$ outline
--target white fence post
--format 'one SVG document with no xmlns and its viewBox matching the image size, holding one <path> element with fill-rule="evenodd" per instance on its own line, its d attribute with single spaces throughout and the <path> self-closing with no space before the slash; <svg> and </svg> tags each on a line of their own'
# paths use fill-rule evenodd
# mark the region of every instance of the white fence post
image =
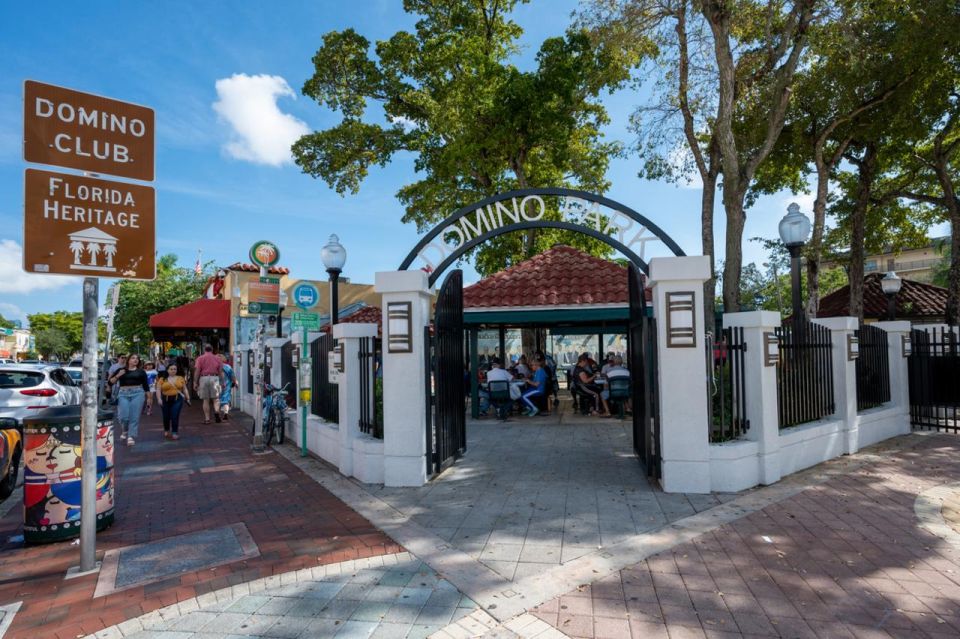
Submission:
<svg viewBox="0 0 960 639">
<path fill-rule="evenodd" d="M 858 318 L 854 317 L 813 318 L 814 323 L 824 326 L 831 330 L 832 356 L 832 363 L 834 379 L 834 393 L 835 407 L 834 418 L 843 421 L 843 454 L 855 454 L 859 449 L 859 420 L 857 412 L 856 373 L 856 360 L 849 357 L 850 340 L 859 326 Z"/>
<path fill-rule="evenodd" d="M 339 471 L 346 476 L 354 476 L 354 443 L 361 435 L 359 424 L 361 404 L 359 347 L 361 338 L 376 337 L 378 325 L 370 323 L 341 323 L 333 326 L 332 333 L 342 350 L 343 368 L 339 383 L 339 430 L 340 438 Z"/>
<path fill-rule="evenodd" d="M 665 492 L 710 493 L 711 487 L 707 393 L 705 362 L 705 329 L 702 325 L 704 315 L 703 284 L 710 276 L 709 258 L 705 256 L 652 258 L 649 265 L 649 277 L 653 292 L 654 314 L 656 318 L 659 377 L 661 484 Z M 690 338 L 680 332 L 693 329 Z"/>
<path fill-rule="evenodd" d="M 768 311 L 755 311 L 751 312 L 729 313 L 723 316 L 724 327 L 742 327 L 746 350 L 744 354 L 744 383 L 746 410 L 746 418 L 750 421 L 745 439 L 758 442 L 758 482 L 767 485 L 777 482 L 781 478 L 777 370 L 773 361 L 768 365 L 767 349 L 779 351 L 776 347 L 769 345 L 765 336 L 773 336 L 775 329 L 781 325 L 780 313 Z"/>
<path fill-rule="evenodd" d="M 428 284 L 428 275 L 419 269 L 410 271 L 378 272 L 375 276 L 375 291 L 382 294 L 382 332 L 384 431 L 384 485 L 389 486 L 419 486 L 426 483 L 426 374 L 424 328 L 429 325 L 432 294 Z M 390 317 L 391 306 L 397 314 L 406 312 L 409 303 L 409 318 L 403 319 Z M 406 333 L 407 345 L 391 337 L 397 338 Z"/>
</svg>

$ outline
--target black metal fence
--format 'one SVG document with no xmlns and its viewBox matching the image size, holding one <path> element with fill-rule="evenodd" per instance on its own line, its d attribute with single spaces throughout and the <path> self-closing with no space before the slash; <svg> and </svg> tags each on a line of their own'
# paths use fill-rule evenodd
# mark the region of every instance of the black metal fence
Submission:
<svg viewBox="0 0 960 639">
<path fill-rule="evenodd" d="M 943 431 L 960 432 L 960 364 L 960 345 L 955 329 L 932 327 L 926 330 L 913 330 L 911 334 L 912 352 L 908 359 L 908 369 L 911 424 L 921 429 Z"/>
<path fill-rule="evenodd" d="M 336 342 L 331 334 L 325 334 L 312 342 L 310 348 L 312 363 L 312 388 L 311 413 L 331 422 L 339 422 L 339 385 L 329 383 L 329 359 L 328 354 L 334 349 Z"/>
<path fill-rule="evenodd" d="M 742 327 L 731 327 L 722 330 L 717 338 L 708 333 L 706 342 L 707 352 L 708 391 L 712 399 L 708 404 L 710 412 L 710 442 L 721 442 L 736 439 L 748 430 L 749 422 L 746 417 L 746 390 L 744 366 L 744 354 L 746 350 Z"/>
<path fill-rule="evenodd" d="M 381 339 L 372 337 L 360 339 L 358 356 L 360 368 L 360 412 L 359 427 L 361 431 L 379 439 L 383 439 L 383 409 L 381 367 Z"/>
<path fill-rule="evenodd" d="M 779 360 L 777 364 L 777 386 L 780 429 L 820 419 L 835 413 L 831 331 L 826 327 L 804 320 L 774 329 L 779 341 Z"/>
<path fill-rule="evenodd" d="M 879 406 L 891 400 L 888 343 L 888 336 L 886 330 L 870 325 L 862 325 L 856 332 L 859 345 L 859 353 L 856 363 L 857 410 L 861 411 Z"/>
</svg>

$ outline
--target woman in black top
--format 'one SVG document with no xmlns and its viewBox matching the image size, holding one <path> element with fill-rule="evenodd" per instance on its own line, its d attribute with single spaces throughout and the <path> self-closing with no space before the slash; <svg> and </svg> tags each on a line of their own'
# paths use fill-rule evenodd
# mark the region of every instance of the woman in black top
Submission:
<svg viewBox="0 0 960 639">
<path fill-rule="evenodd" d="M 153 399 L 149 391 L 148 377 L 143 369 L 139 355 L 132 354 L 127 357 L 126 367 L 116 372 L 110 379 L 110 384 L 118 383 L 119 387 L 117 417 L 121 425 L 121 439 L 126 439 L 128 446 L 133 446 L 138 435 L 139 422 L 145 401 L 151 408 Z"/>
<path fill-rule="evenodd" d="M 589 353 L 582 353 L 578 359 L 576 367 L 573 370 L 573 379 L 582 392 L 592 397 L 594 401 L 594 408 L 591 412 L 592 415 L 604 417 L 610 417 L 609 407 L 606 400 L 602 396 L 602 388 L 596 382 L 597 375 L 594 367 L 591 367 Z M 601 414 L 601 404 L 603 409 Z"/>
</svg>

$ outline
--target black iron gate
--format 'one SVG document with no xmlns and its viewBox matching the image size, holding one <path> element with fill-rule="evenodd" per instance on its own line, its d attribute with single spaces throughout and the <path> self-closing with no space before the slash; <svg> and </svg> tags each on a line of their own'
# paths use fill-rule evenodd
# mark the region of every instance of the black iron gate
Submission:
<svg viewBox="0 0 960 639">
<path fill-rule="evenodd" d="M 331 333 L 325 333 L 310 344 L 310 355 L 312 362 L 312 389 L 311 412 L 329 422 L 339 423 L 339 385 L 329 383 L 329 354 L 337 344 Z"/>
<path fill-rule="evenodd" d="M 659 419 L 658 411 L 656 327 L 654 318 L 647 316 L 643 279 L 636 265 L 630 264 L 629 269 L 629 318 L 628 335 L 629 365 L 632 379 L 633 435 L 635 452 L 646 468 L 649 477 L 660 478 Z"/>
<path fill-rule="evenodd" d="M 427 467 L 430 474 L 438 474 L 466 451 L 466 398 L 464 376 L 463 276 L 461 270 L 453 270 L 445 279 L 437 297 L 434 322 L 434 333 L 431 339 L 428 326 L 426 330 L 427 377 L 426 382 L 427 404 Z"/>
<path fill-rule="evenodd" d="M 914 427 L 929 430 L 960 432 L 960 347 L 954 327 L 947 329 L 932 327 L 927 331 L 914 329 L 911 334 L 912 351 L 908 359 L 908 368 L 911 422 Z"/>
</svg>

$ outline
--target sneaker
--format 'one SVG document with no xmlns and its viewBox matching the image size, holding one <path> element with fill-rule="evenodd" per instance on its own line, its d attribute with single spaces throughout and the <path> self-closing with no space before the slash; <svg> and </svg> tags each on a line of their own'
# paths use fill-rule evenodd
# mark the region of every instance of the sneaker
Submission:
<svg viewBox="0 0 960 639">
<path fill-rule="evenodd" d="M 127 432 L 125 431 L 121 433 L 120 438 L 122 440 L 126 440 L 128 436 Z"/>
<path fill-rule="evenodd" d="M 176 433 L 175 432 L 172 436 L 172 439 L 175 440 L 179 440 L 179 435 Z"/>
<path fill-rule="evenodd" d="M 229 413 L 224 413 L 223 416 L 223 420 L 225 421 L 229 421 Z"/>
<path fill-rule="evenodd" d="M 215 422 L 217 423 L 221 423 L 222 420 L 221 417 L 218 412 L 218 414 L 215 415 Z"/>
<path fill-rule="evenodd" d="M 534 417 L 539 413 L 539 409 L 535 407 L 531 409 L 530 409 L 527 414 L 530 417 Z"/>
<path fill-rule="evenodd" d="M 128 437 L 126 441 L 127 441 L 127 446 L 130 447 L 134 446 L 135 442 L 134 438 L 130 437 Z"/>
<path fill-rule="evenodd" d="M 165 439 L 170 439 L 171 435 L 172 434 L 168 431 L 164 431 L 163 435 Z"/>
</svg>

